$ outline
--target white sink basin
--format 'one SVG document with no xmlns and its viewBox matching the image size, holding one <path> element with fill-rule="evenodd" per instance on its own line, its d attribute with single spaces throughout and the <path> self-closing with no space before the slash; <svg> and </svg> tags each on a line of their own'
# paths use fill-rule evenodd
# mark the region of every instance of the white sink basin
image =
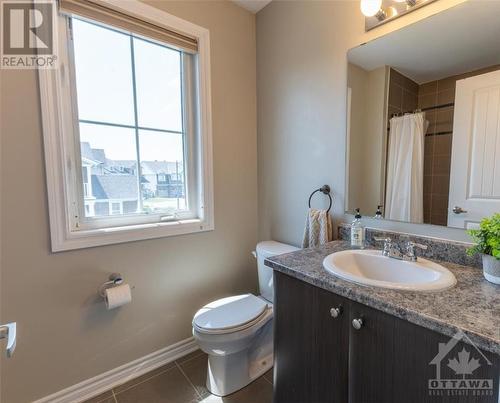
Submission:
<svg viewBox="0 0 500 403">
<path fill-rule="evenodd" d="M 448 269 L 436 263 L 419 257 L 416 262 L 403 261 L 383 256 L 381 251 L 375 250 L 346 250 L 331 254 L 324 259 L 323 264 L 327 271 L 345 280 L 365 285 L 393 289 L 413 291 L 437 291 L 452 287 L 456 284 L 456 278 Z"/>
</svg>

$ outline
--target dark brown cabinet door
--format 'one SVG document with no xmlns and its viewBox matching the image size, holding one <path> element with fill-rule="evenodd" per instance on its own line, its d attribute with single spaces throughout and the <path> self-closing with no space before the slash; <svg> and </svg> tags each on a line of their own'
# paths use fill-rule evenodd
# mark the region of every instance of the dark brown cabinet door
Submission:
<svg viewBox="0 0 500 403">
<path fill-rule="evenodd" d="M 275 295 L 274 316 L 275 348 L 274 379 L 274 403 L 347 403 L 348 337 L 349 314 L 345 299 L 336 295 L 275 271 L 274 278 Z M 333 318 L 329 310 L 340 307 L 341 311 L 337 318 Z"/>
<path fill-rule="evenodd" d="M 471 402 L 498 403 L 498 389 L 499 357 L 493 354 L 475 349 L 472 345 L 460 341 L 455 343 L 448 337 L 360 304 L 351 302 L 350 313 L 349 378 L 349 403 L 435 403 L 439 402 L 462 403 Z M 492 380 L 493 388 L 492 392 L 482 391 L 456 391 L 452 389 L 430 389 L 428 384 L 438 376 L 436 371 L 438 367 L 440 380 L 448 379 L 455 380 L 460 379 L 453 369 L 464 372 L 463 379 Z M 351 323 L 353 319 L 362 319 L 362 326 L 356 330 Z M 465 373 L 472 370 L 472 366 L 476 367 L 470 375 Z"/>
<path fill-rule="evenodd" d="M 394 333 L 394 322 L 392 317 L 381 312 L 356 303 L 351 302 L 349 330 L 350 334 L 349 355 L 349 403 L 388 403 L 392 402 L 391 396 L 392 392 L 392 376 L 394 363 L 393 359 Z M 360 329 L 353 328 L 353 320 L 359 321 Z"/>
</svg>

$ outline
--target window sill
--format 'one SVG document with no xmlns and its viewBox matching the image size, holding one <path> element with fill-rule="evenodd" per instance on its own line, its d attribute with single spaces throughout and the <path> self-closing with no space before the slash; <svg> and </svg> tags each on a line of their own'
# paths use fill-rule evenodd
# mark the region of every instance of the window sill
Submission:
<svg viewBox="0 0 500 403">
<path fill-rule="evenodd" d="M 56 236 L 52 238 L 52 251 L 56 252 L 107 245 L 136 241 L 181 235 L 210 231 L 214 229 L 213 223 L 198 219 L 191 219 L 189 220 L 154 223 L 97 229 L 92 229 L 76 231 L 68 231 L 60 237 Z"/>
</svg>

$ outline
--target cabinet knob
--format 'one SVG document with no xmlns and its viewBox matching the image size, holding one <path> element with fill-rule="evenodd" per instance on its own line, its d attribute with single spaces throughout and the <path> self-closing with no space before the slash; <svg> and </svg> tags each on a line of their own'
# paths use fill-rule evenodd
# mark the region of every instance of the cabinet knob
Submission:
<svg viewBox="0 0 500 403">
<path fill-rule="evenodd" d="M 360 330 L 363 325 L 363 320 L 361 318 L 357 318 L 352 320 L 352 325 L 354 329 L 359 330 Z"/>
<path fill-rule="evenodd" d="M 338 306 L 338 307 L 330 309 L 330 313 L 331 317 L 336 318 L 338 318 L 342 313 L 342 306 Z"/>
</svg>

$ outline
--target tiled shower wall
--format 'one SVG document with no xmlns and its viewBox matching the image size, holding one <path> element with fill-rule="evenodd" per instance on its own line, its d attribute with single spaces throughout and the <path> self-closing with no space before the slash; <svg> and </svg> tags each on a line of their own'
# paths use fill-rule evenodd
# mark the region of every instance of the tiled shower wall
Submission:
<svg viewBox="0 0 500 403">
<path fill-rule="evenodd" d="M 436 109 L 424 112 L 429 123 L 425 139 L 424 164 L 424 184 L 423 188 L 424 208 L 424 222 L 439 225 L 447 225 L 447 217 L 452 137 L 454 106 Z M 454 103 L 455 95 L 455 81 L 452 77 L 419 85 L 418 109 L 441 106 Z"/>
<path fill-rule="evenodd" d="M 388 119 L 390 119 L 393 115 L 415 110 L 418 105 L 418 93 L 419 87 L 417 83 L 408 78 L 391 68 L 390 71 L 389 90 L 388 101 Z"/>
</svg>

